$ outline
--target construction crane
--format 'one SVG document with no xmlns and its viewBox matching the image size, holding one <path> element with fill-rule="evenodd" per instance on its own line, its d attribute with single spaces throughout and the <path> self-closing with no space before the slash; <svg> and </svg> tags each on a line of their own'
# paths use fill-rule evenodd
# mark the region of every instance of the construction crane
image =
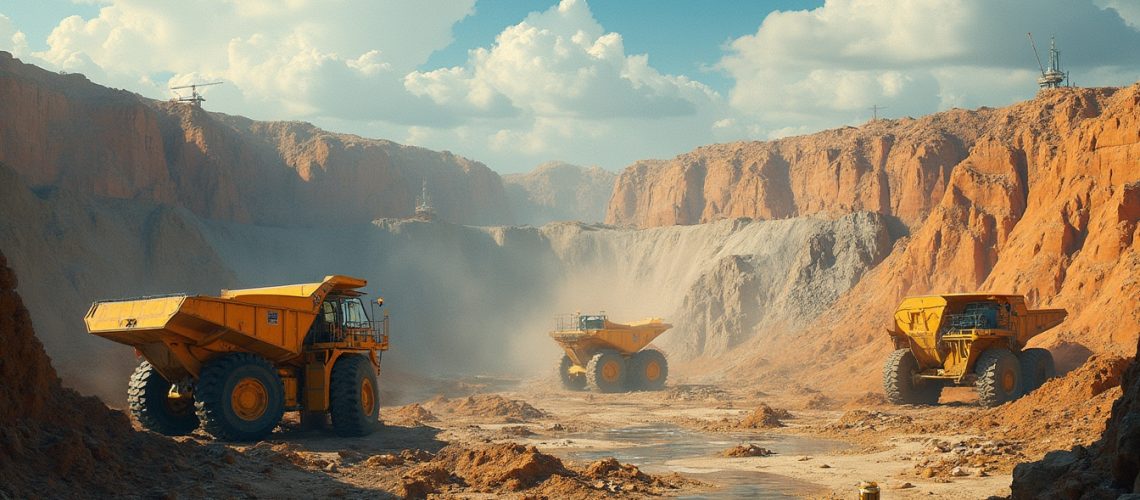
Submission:
<svg viewBox="0 0 1140 500">
<path fill-rule="evenodd" d="M 1060 51 L 1057 50 L 1055 44 L 1055 37 L 1051 37 L 1050 51 L 1050 64 L 1048 69 L 1044 68 L 1031 33 L 1026 33 L 1029 39 L 1034 52 L 1035 57 L 1039 65 L 1041 76 L 1036 80 L 1041 89 L 1061 87 L 1068 79 L 1068 73 L 1060 70 Z"/>
<path fill-rule="evenodd" d="M 173 100 L 177 102 L 185 102 L 190 104 L 195 107 L 201 107 L 201 103 L 206 100 L 197 90 L 200 87 L 216 85 L 223 83 L 224 82 L 217 82 L 202 83 L 172 87 L 169 88 L 178 96 Z M 185 97 L 178 93 L 177 90 L 181 90 L 184 89 L 191 89 L 191 97 Z"/>
</svg>

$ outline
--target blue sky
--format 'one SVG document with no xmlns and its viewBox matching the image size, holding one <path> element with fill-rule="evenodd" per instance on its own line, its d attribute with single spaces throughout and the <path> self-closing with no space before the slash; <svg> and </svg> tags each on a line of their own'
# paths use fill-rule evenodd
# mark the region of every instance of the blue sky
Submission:
<svg viewBox="0 0 1140 500">
<path fill-rule="evenodd" d="M 541 162 L 557 160 L 618 170 L 639 159 L 671 157 L 705 144 L 741 140 L 764 140 L 866 122 L 876 104 L 884 117 L 918 116 L 956 107 L 1002 106 L 1033 97 L 1038 71 L 1024 33 L 1033 31 L 1042 45 L 1055 33 L 1074 81 L 1083 86 L 1121 86 L 1140 81 L 1140 51 L 1124 49 L 1140 46 L 1140 0 L 833 0 L 799 1 L 660 0 L 552 1 L 493 0 L 0 0 L 0 49 L 49 70 L 86 74 L 95 83 L 130 90 L 155 99 L 171 98 L 169 87 L 208 80 L 226 82 L 205 90 L 207 109 L 265 120 L 308 120 L 326 129 L 460 153 L 503 173 L 529 170 Z"/>
</svg>

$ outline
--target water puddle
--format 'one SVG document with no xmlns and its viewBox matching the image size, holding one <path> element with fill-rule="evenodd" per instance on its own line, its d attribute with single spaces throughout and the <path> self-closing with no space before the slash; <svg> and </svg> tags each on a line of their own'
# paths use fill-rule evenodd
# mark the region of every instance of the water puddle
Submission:
<svg viewBox="0 0 1140 500">
<path fill-rule="evenodd" d="M 571 434 L 560 440 L 560 447 L 543 450 L 568 459 L 585 462 L 612 456 L 624 463 L 631 463 L 648 473 L 681 473 L 701 481 L 718 485 L 717 489 L 686 496 L 680 498 L 790 498 L 814 490 L 817 486 L 785 477 L 756 471 L 701 466 L 697 467 L 683 465 L 684 459 L 711 458 L 728 448 L 745 443 L 752 443 L 784 455 L 818 455 L 842 449 L 845 444 L 835 441 L 796 436 L 753 433 L 711 433 L 688 429 L 670 424 L 654 424 L 603 431 Z"/>
</svg>

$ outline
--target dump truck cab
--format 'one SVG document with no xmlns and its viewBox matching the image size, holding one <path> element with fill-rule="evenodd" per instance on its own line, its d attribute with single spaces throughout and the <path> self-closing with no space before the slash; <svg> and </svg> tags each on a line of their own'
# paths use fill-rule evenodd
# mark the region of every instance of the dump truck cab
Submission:
<svg viewBox="0 0 1140 500">
<path fill-rule="evenodd" d="M 1045 349 L 1026 349 L 1027 342 L 1033 337 L 1061 323 L 1068 313 L 1061 309 L 1028 309 L 1023 296 L 1008 294 L 965 293 L 909 297 L 903 300 L 893 315 L 893 325 L 888 331 L 895 348 L 884 369 L 884 386 L 891 401 L 898 403 L 935 403 L 943 385 L 977 385 L 983 405 L 990 406 L 1013 399 L 1038 387 L 1054 372 L 1051 355 Z"/>
<path fill-rule="evenodd" d="M 333 274 L 320 282 L 223 291 L 217 297 L 181 294 L 95 302 L 84 319 L 89 333 L 134 347 L 142 361 L 131 380 L 128 398 L 133 416 L 146 428 L 170 435 L 187 434 L 201 425 L 214 436 L 239 442 L 260 439 L 276 426 L 284 411 L 301 411 L 302 422 L 321 423 L 331 414 L 334 431 L 344 436 L 369 434 L 378 424 L 378 378 L 382 352 L 388 349 L 388 316 L 377 311 L 384 301 L 364 302 L 366 280 Z"/>
</svg>

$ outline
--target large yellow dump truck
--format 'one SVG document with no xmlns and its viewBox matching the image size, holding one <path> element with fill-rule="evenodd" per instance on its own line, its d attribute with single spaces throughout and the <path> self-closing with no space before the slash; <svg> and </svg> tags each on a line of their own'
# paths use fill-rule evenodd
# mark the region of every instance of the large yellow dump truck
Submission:
<svg viewBox="0 0 1140 500">
<path fill-rule="evenodd" d="M 250 441 L 269 435 L 286 411 L 300 411 L 303 423 L 322 423 L 330 414 L 334 431 L 343 436 L 360 436 L 372 432 L 378 424 L 378 376 L 382 352 L 388 349 L 388 316 L 373 321 L 366 311 L 384 304 L 381 298 L 367 308 L 361 299 L 366 280 L 344 276 L 326 276 L 322 282 L 240 290 L 223 290 L 219 297 L 175 295 L 95 302 L 84 319 L 89 333 L 134 347 L 143 359 L 131 378 L 128 393 L 130 412 L 145 428 L 167 435 L 186 435 L 201 426 L 209 433 L 223 440 Z"/>
<path fill-rule="evenodd" d="M 559 375 L 564 387 L 574 390 L 583 390 L 589 385 L 602 392 L 615 392 L 633 390 L 659 390 L 663 388 L 668 374 L 667 359 L 660 350 L 643 348 L 672 326 L 658 318 L 652 318 L 629 324 L 612 323 L 604 314 L 587 315 L 575 314 L 559 316 L 556 321 L 556 329 L 549 334 L 566 351 L 559 366 Z"/>
<path fill-rule="evenodd" d="M 889 357 L 883 372 L 884 387 L 888 400 L 896 404 L 937 404 L 943 387 L 949 384 L 976 386 L 982 406 L 994 406 L 1017 398 L 1039 387 L 1055 374 L 1053 360 L 1047 349 L 1025 347 L 1029 339 L 1061 323 L 1068 314 L 1064 309 L 1028 309 L 1023 296 L 973 293 L 908 297 L 898 307 L 894 315 L 894 328 L 888 331 L 896 349 Z"/>
</svg>

